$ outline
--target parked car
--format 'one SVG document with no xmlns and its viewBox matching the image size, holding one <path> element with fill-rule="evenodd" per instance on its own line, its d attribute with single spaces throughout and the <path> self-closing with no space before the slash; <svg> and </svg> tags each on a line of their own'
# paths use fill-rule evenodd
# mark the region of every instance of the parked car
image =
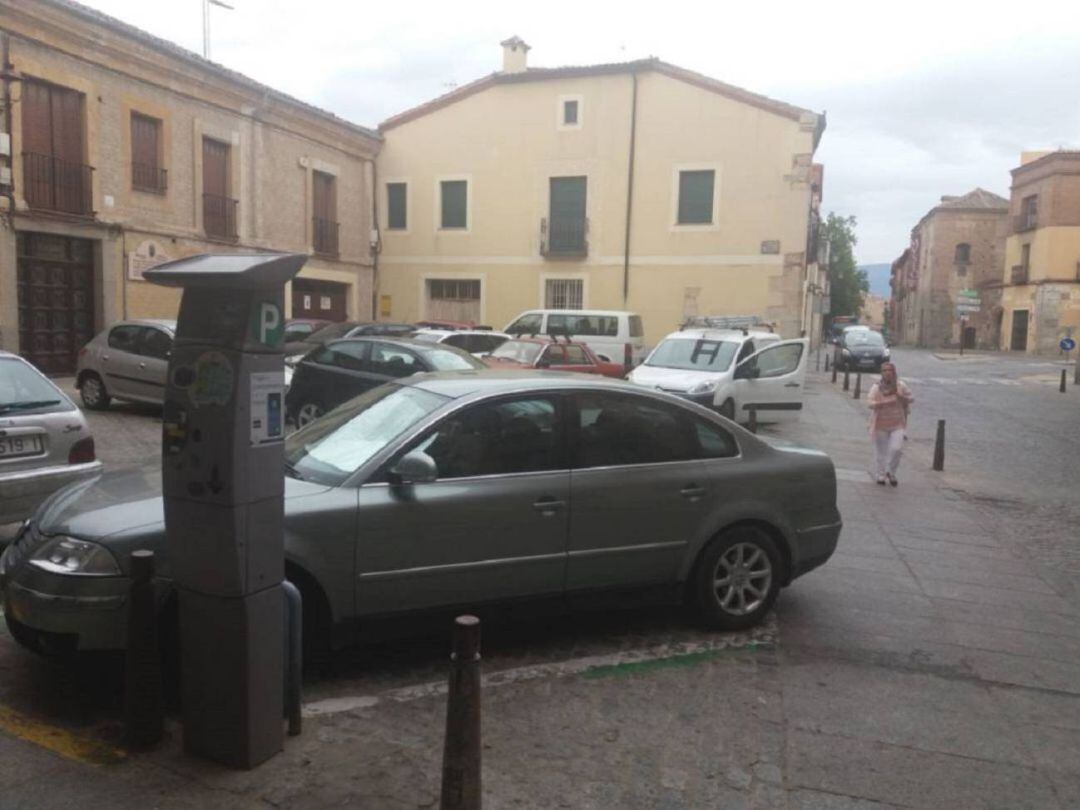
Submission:
<svg viewBox="0 0 1080 810">
<path fill-rule="evenodd" d="M 781 422 L 797 418 L 803 404 L 803 391 L 808 353 L 808 339 L 783 340 L 771 331 L 686 329 L 669 334 L 656 346 L 643 363 L 632 371 L 627 378 L 633 383 L 670 392 L 716 410 L 727 418 L 742 422 L 748 422 L 750 410 L 755 408 L 760 421 Z"/>
<path fill-rule="evenodd" d="M 13 354 L 0 351 L 0 525 L 17 522 L 29 516 L 45 498 L 66 485 L 99 474 L 102 466 L 95 456 L 94 441 L 84 416 L 78 408 L 59 388 L 27 361 Z"/>
<path fill-rule="evenodd" d="M 764 618 L 782 588 L 830 558 L 841 530 L 833 462 L 821 451 L 770 444 L 706 410 L 662 393 L 594 376 L 497 372 L 422 374 L 369 391 L 285 439 L 285 575 L 303 591 L 305 634 L 311 649 L 350 644 L 372 617 L 438 609 L 471 610 L 507 600 L 552 596 L 576 607 L 592 593 L 663 587 L 673 601 L 687 600 L 707 626 L 727 630 L 750 628 Z M 93 485 L 75 485 L 45 503 L 0 559 L 5 618 L 16 639 L 32 648 L 119 649 L 127 643 L 125 617 L 131 551 L 154 550 L 163 604 L 171 588 L 159 475 L 145 470 L 109 472 Z"/>
<path fill-rule="evenodd" d="M 621 379 L 625 373 L 623 365 L 600 360 L 585 344 L 548 338 L 518 338 L 505 342 L 481 360 L 489 367 L 499 369 L 554 369 L 560 371 L 596 374 Z"/>
<path fill-rule="evenodd" d="M 849 328 L 844 330 L 839 342 L 835 347 L 833 361 L 838 369 L 846 371 L 880 372 L 881 364 L 890 359 L 891 353 L 884 338 L 880 333 L 867 328 Z"/>
<path fill-rule="evenodd" d="M 175 335 L 176 322 L 172 320 L 147 320 L 124 320 L 101 332 L 80 350 L 77 361 L 76 382 L 84 406 L 93 410 L 107 409 L 112 399 L 155 404 L 163 404 L 169 359 Z"/>
<path fill-rule="evenodd" d="M 377 335 L 406 336 L 412 333 L 416 327 L 410 324 L 382 322 L 363 322 L 350 320 L 332 323 L 314 332 L 302 341 L 286 342 L 284 349 L 286 366 L 294 366 L 309 352 L 324 345 L 330 341 L 343 338 Z"/>
<path fill-rule="evenodd" d="M 624 373 L 641 362 L 645 355 L 644 333 L 641 316 L 625 311 L 562 310 L 544 309 L 523 312 L 502 331 L 515 336 L 530 335 L 557 335 L 587 345 L 602 361 L 621 363 L 624 367 Z"/>
<path fill-rule="evenodd" d="M 510 335 L 489 330 L 479 330 L 471 329 L 453 330 L 430 328 L 421 328 L 416 330 L 413 336 L 416 340 L 453 346 L 476 356 L 488 354 L 510 339 Z"/>
<path fill-rule="evenodd" d="M 466 352 L 454 347 L 407 339 L 377 338 L 351 338 L 331 342 L 304 357 L 295 369 L 285 400 L 287 418 L 301 428 L 347 400 L 389 381 L 409 376 L 420 372 L 483 369 L 485 365 Z"/>
<path fill-rule="evenodd" d="M 283 342 L 287 344 L 294 343 L 302 341 L 312 334 L 320 329 L 334 322 L 322 319 L 290 319 L 286 321 Z"/>
</svg>

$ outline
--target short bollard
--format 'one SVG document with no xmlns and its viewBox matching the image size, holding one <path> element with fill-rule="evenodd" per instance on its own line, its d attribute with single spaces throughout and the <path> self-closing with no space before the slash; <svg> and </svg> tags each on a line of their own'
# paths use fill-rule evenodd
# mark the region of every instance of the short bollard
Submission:
<svg viewBox="0 0 1080 810">
<path fill-rule="evenodd" d="M 285 601 L 284 623 L 285 655 L 284 709 L 290 736 L 296 736 L 302 733 L 302 712 L 303 617 L 302 593 L 291 581 L 283 580 L 282 585 Z"/>
<path fill-rule="evenodd" d="M 835 384 L 837 381 L 837 376 L 838 370 L 836 361 L 832 366 L 832 375 L 831 382 Z"/>
<path fill-rule="evenodd" d="M 849 370 L 845 367 L 843 382 L 843 388 L 842 390 L 846 392 L 850 390 L 850 382 L 849 378 L 850 374 Z"/>
<path fill-rule="evenodd" d="M 1059 388 L 1059 392 L 1064 393 L 1066 392 L 1066 370 L 1062 368 L 1061 372 Z"/>
<path fill-rule="evenodd" d="M 945 419 L 940 419 L 937 423 L 937 428 L 933 460 L 933 471 L 943 471 L 944 467 L 944 462 L 945 450 L 944 446 L 945 442 Z"/>
<path fill-rule="evenodd" d="M 748 428 L 750 432 L 755 434 L 758 432 L 757 409 L 754 407 L 750 407 L 749 411 Z"/>
<path fill-rule="evenodd" d="M 828 354 L 826 352 L 825 359 L 825 365 L 824 369 L 827 373 L 830 369 L 830 358 Z"/>
<path fill-rule="evenodd" d="M 854 399 L 858 400 L 861 396 L 861 372 L 856 372 L 856 381 L 853 396 Z"/>
<path fill-rule="evenodd" d="M 447 705 L 447 717 L 444 749 L 440 809 L 445 810 L 481 810 L 481 683 L 480 660 L 480 621 L 476 616 L 462 615 L 455 620 Z"/>
<path fill-rule="evenodd" d="M 124 697 L 125 743 L 134 748 L 142 748 L 154 745 L 162 739 L 164 727 L 164 712 L 162 670 L 157 620 L 157 607 L 154 589 L 154 552 L 147 550 L 135 550 L 130 557 L 130 573 L 132 581 L 129 594 L 127 617 L 128 623 L 127 645 L 125 659 L 125 692 Z"/>
</svg>

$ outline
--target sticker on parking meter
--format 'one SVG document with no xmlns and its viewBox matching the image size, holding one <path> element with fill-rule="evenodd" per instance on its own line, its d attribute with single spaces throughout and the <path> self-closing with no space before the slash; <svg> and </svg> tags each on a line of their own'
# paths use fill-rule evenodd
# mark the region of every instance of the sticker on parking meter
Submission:
<svg viewBox="0 0 1080 810">
<path fill-rule="evenodd" d="M 194 365 L 194 381 L 189 389 L 189 395 L 194 406 L 198 407 L 211 404 L 226 405 L 231 400 L 234 381 L 234 372 L 229 360 L 223 353 L 211 350 L 200 355 Z"/>
<path fill-rule="evenodd" d="M 251 336 L 256 342 L 270 346 L 277 346 L 281 344 L 284 336 L 284 324 L 279 306 L 272 302 L 261 302 L 254 308 L 251 324 Z"/>
<path fill-rule="evenodd" d="M 282 372 L 263 372 L 250 374 L 250 444 L 254 446 L 282 440 L 283 432 L 283 414 L 284 376 Z"/>
</svg>

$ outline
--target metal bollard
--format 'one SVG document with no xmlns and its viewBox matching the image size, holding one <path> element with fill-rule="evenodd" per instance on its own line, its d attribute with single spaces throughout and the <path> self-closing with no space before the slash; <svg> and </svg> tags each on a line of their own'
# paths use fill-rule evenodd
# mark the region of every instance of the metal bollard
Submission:
<svg viewBox="0 0 1080 810">
<path fill-rule="evenodd" d="M 440 810 L 481 810 L 481 714 L 480 621 L 476 616 L 464 615 L 455 619 L 447 707 L 447 717 L 442 774 Z"/>
<path fill-rule="evenodd" d="M 748 428 L 750 432 L 755 434 L 758 432 L 757 409 L 754 407 L 749 407 L 749 413 Z"/>
<path fill-rule="evenodd" d="M 945 419 L 940 419 L 937 424 L 937 428 L 933 460 L 933 471 L 943 471 L 944 467 L 945 446 Z"/>
<path fill-rule="evenodd" d="M 856 382 L 853 395 L 853 398 L 857 400 L 861 398 L 861 372 L 856 372 Z"/>
<path fill-rule="evenodd" d="M 1062 368 L 1061 372 L 1059 388 L 1059 392 L 1064 393 L 1066 392 L 1066 370 Z"/>
<path fill-rule="evenodd" d="M 826 353 L 825 358 L 825 366 L 824 371 L 828 372 L 830 368 L 830 358 L 828 353 Z M 834 376 L 834 382 L 835 380 L 835 374 Z"/>
<path fill-rule="evenodd" d="M 285 664 L 284 703 L 285 715 L 288 721 L 288 735 L 298 736 L 302 730 L 302 667 L 303 661 L 302 620 L 303 612 L 301 591 L 292 583 L 285 579 L 282 583 L 285 600 Z"/>
<path fill-rule="evenodd" d="M 127 617 L 128 625 L 127 646 L 125 656 L 125 692 L 124 696 L 125 742 L 129 747 L 140 748 L 152 746 L 162 739 L 164 728 L 164 707 L 161 657 L 159 644 L 157 603 L 154 588 L 154 552 L 147 550 L 135 550 L 130 557 L 130 573 L 132 581 L 129 593 Z"/>
<path fill-rule="evenodd" d="M 837 364 L 834 362 L 832 366 L 832 375 L 831 382 L 835 384 L 837 381 L 837 372 L 838 374 Z"/>
<path fill-rule="evenodd" d="M 843 388 L 842 390 L 846 392 L 846 391 L 850 390 L 850 384 L 849 377 L 850 373 L 846 366 L 844 371 Z"/>
</svg>

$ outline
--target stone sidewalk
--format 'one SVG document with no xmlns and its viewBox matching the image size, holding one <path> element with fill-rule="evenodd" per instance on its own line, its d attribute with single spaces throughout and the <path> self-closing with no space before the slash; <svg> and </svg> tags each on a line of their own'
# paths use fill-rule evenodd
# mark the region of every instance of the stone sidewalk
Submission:
<svg viewBox="0 0 1080 810">
<path fill-rule="evenodd" d="M 869 478 L 865 404 L 843 395 L 820 373 L 811 373 L 803 422 L 775 432 L 828 451 L 836 461 L 845 529 L 835 558 L 785 591 L 765 632 L 724 643 L 709 634 L 685 631 L 667 655 L 634 663 L 634 650 L 654 644 L 642 611 L 607 617 L 627 660 L 614 666 L 577 658 L 587 621 L 554 621 L 550 632 L 567 637 L 562 665 L 493 671 L 502 651 L 489 644 L 489 684 L 484 693 L 484 788 L 487 808 L 791 808 L 950 807 L 1056 808 L 1080 805 L 1080 599 L 1052 570 L 1020 556 L 1011 541 L 1013 527 L 990 501 L 978 500 L 962 470 L 932 474 L 927 436 L 911 436 L 897 489 L 877 487 Z M 376 663 L 352 684 L 363 691 L 340 711 L 307 716 L 303 736 L 287 740 L 285 752 L 253 772 L 237 773 L 186 757 L 178 749 L 178 727 L 154 753 L 100 759 L 111 764 L 92 765 L 6 734 L 0 735 L 0 800 L 3 807 L 306 807 L 409 808 L 437 806 L 445 702 L 437 687 L 381 690 Z M 441 654 L 432 652 L 431 671 L 439 671 Z"/>
</svg>

